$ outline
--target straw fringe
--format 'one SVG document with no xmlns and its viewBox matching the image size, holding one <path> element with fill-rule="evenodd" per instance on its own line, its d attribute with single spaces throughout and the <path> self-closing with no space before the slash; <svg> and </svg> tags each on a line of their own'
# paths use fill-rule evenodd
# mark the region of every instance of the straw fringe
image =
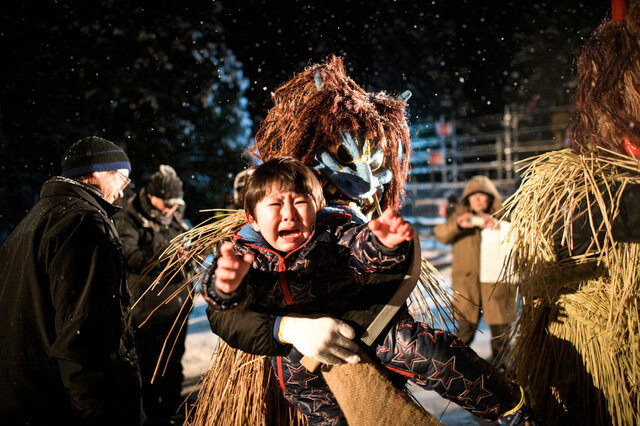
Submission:
<svg viewBox="0 0 640 426">
<path fill-rule="evenodd" d="M 308 424 L 307 419 L 284 398 L 272 370 L 271 365 L 266 357 L 248 354 L 234 349 L 222 342 L 212 366 L 201 381 L 202 385 L 195 404 L 191 409 L 185 424 L 195 426 L 227 425 L 240 426 L 250 425 L 261 426 L 302 426 Z"/>
<path fill-rule="evenodd" d="M 509 357 L 518 382 L 527 387 L 535 409 L 545 423 L 552 424 L 640 424 L 640 311 L 637 303 L 640 292 L 640 245 L 636 243 L 619 243 L 614 240 L 611 231 L 611 220 L 618 214 L 620 197 L 627 183 L 640 183 L 640 162 L 602 149 L 605 156 L 579 155 L 565 150 L 541 155 L 532 161 L 524 172 L 521 188 L 504 204 L 511 218 L 513 247 L 510 260 L 518 274 L 521 285 L 522 312 L 515 326 L 516 340 Z M 603 233 L 605 238 L 600 242 L 594 237 L 586 254 L 561 262 L 557 261 L 553 247 L 553 229 L 560 229 L 563 243 L 572 248 L 572 223 L 583 215 L 587 215 L 592 234 Z M 592 218 L 596 209 L 602 213 L 603 223 L 598 229 Z M 576 207 L 586 200 L 589 207 L 586 211 L 576 213 Z"/>
</svg>

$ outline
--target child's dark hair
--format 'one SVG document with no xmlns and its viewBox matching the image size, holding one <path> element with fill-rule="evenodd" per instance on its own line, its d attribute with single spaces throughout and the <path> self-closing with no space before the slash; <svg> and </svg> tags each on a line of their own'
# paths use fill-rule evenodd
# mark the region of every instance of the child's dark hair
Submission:
<svg viewBox="0 0 640 426">
<path fill-rule="evenodd" d="M 254 217 L 255 213 L 255 205 L 267 195 L 274 185 L 279 188 L 285 190 L 291 190 L 297 193 L 309 195 L 314 199 L 318 211 L 322 209 L 325 205 L 325 200 L 323 194 L 321 183 L 312 171 L 300 161 L 291 157 L 276 157 L 258 166 L 253 173 L 248 178 L 244 190 L 244 211 Z"/>
</svg>

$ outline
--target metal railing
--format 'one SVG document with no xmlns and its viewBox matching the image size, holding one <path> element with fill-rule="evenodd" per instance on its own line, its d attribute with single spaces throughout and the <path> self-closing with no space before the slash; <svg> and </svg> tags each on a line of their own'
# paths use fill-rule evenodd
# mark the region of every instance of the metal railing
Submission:
<svg viewBox="0 0 640 426">
<path fill-rule="evenodd" d="M 407 187 L 407 206 L 403 213 L 415 217 L 440 217 L 448 195 L 453 194 L 460 197 L 467 181 L 474 175 L 486 175 L 493 181 L 504 198 L 510 195 L 518 188 L 519 180 L 514 164 L 525 165 L 527 159 L 541 153 L 566 147 L 565 132 L 570 120 L 571 105 L 530 111 L 505 109 L 504 114 L 460 120 L 442 118 L 437 122 L 415 124 L 411 126 L 412 147 L 411 174 Z"/>
</svg>

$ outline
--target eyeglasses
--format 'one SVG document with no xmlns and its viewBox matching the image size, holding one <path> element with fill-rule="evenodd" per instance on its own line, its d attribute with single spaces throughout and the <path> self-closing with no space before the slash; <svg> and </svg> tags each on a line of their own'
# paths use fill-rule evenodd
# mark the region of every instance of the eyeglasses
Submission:
<svg viewBox="0 0 640 426">
<path fill-rule="evenodd" d="M 120 190 L 124 190 L 131 182 L 131 179 L 127 176 L 118 170 L 116 170 L 116 173 L 121 176 L 124 182 Z"/>
</svg>

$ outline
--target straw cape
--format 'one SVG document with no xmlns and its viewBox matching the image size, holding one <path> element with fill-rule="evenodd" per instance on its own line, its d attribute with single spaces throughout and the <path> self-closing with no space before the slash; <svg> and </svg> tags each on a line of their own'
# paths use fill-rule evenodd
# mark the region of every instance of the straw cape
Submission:
<svg viewBox="0 0 640 426">
<path fill-rule="evenodd" d="M 521 188 L 504 204 L 512 222 L 512 260 L 521 284 L 522 311 L 516 326 L 517 335 L 510 357 L 518 382 L 524 384 L 531 396 L 533 408 L 544 424 L 640 424 L 640 244 L 614 241 L 610 227 L 619 210 L 619 202 L 626 185 L 640 183 L 640 161 L 602 148 L 580 154 L 565 150 L 544 154 L 534 159 L 524 172 Z M 591 233 L 590 245 L 583 255 L 558 260 L 554 246 L 554 233 L 561 233 L 562 246 L 571 250 L 574 244 L 572 227 L 578 222 L 587 223 Z M 601 214 L 603 221 L 595 220 Z"/>
</svg>

